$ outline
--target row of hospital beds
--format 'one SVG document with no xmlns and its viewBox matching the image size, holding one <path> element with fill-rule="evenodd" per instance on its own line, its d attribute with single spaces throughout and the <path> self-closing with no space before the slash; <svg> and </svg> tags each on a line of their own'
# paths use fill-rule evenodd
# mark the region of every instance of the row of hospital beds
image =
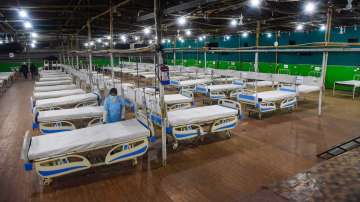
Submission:
<svg viewBox="0 0 360 202">
<path fill-rule="evenodd" d="M 0 72 L 0 95 L 2 95 L 11 85 L 15 80 L 15 72 Z"/>
</svg>

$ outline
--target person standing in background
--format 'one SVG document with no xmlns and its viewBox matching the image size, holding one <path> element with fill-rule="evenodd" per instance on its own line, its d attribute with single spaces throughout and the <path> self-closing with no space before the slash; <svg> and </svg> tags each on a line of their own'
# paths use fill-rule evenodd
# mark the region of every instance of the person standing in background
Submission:
<svg viewBox="0 0 360 202">
<path fill-rule="evenodd" d="M 20 68 L 20 73 L 21 71 L 25 79 L 27 79 L 28 71 L 28 67 L 24 61 Z"/>
<path fill-rule="evenodd" d="M 104 105 L 104 109 L 103 122 L 106 123 L 110 123 L 117 122 L 122 120 L 122 112 L 123 104 L 122 100 L 117 94 L 117 89 L 115 88 L 111 88 L 108 96 L 105 100 Z"/>
<path fill-rule="evenodd" d="M 37 73 L 37 68 L 36 67 L 33 63 L 30 65 L 30 69 L 32 80 L 35 80 L 38 72 Z"/>
</svg>

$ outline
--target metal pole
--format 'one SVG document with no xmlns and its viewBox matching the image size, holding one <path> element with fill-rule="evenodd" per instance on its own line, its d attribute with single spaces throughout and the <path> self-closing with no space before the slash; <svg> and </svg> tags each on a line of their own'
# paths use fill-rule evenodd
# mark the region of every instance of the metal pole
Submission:
<svg viewBox="0 0 360 202">
<path fill-rule="evenodd" d="M 76 65 L 78 69 L 79 67 L 79 57 L 80 56 L 76 55 Z"/>
<path fill-rule="evenodd" d="M 324 51 L 323 54 L 322 67 L 321 76 L 321 80 L 319 96 L 318 111 L 318 112 L 319 117 L 322 113 L 322 106 L 323 98 L 324 84 L 326 77 L 327 66 L 328 60 L 328 51 Z M 327 45 L 328 47 L 328 43 L 330 40 L 332 24 L 332 7 L 329 6 L 328 9 L 327 16 L 327 20 L 325 36 L 325 49 Z"/>
<path fill-rule="evenodd" d="M 207 50 L 205 46 L 204 49 L 204 67 L 206 71 L 207 65 Z"/>
<path fill-rule="evenodd" d="M 89 65 L 89 71 L 91 74 L 93 70 L 92 67 L 92 56 L 90 43 L 91 39 L 91 29 L 90 20 L 87 21 L 88 33 L 88 42 L 89 44 L 88 49 Z"/>
<path fill-rule="evenodd" d="M 109 8 L 110 12 L 109 11 L 110 20 L 109 18 L 110 24 L 110 49 L 113 49 L 113 13 L 112 4 L 112 0 L 110 0 L 110 10 Z M 114 61 L 113 54 L 114 53 L 110 52 L 110 63 L 112 71 L 111 74 L 113 82 L 114 80 Z"/>
<path fill-rule="evenodd" d="M 173 61 L 174 59 L 173 64 L 175 68 L 176 65 L 176 49 L 175 51 L 176 47 L 176 37 L 174 37 L 174 44 L 173 57 Z"/>
<path fill-rule="evenodd" d="M 260 31 L 260 21 L 257 21 L 256 36 L 256 49 L 258 49 L 259 45 Z M 255 53 L 255 62 L 254 66 L 255 72 L 259 72 L 259 52 L 257 51 Z"/>
<path fill-rule="evenodd" d="M 166 166 L 167 151 L 166 150 L 166 136 L 167 116 L 165 107 L 164 96 L 164 86 L 163 86 L 160 81 L 160 103 L 161 113 L 162 123 L 161 121 L 162 129 L 162 160 L 163 166 Z M 161 25 L 160 18 L 161 13 L 160 0 L 154 0 L 154 14 L 155 18 L 156 36 L 157 36 L 156 43 L 156 47 L 160 47 L 161 37 L 162 37 L 161 32 Z M 163 58 L 162 54 L 163 54 L 160 48 L 156 48 L 157 61 L 158 67 L 163 64 Z"/>
</svg>

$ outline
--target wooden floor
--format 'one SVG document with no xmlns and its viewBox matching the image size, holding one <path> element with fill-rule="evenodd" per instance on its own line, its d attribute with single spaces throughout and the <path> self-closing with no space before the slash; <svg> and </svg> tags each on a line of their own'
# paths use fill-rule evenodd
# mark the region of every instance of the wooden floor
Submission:
<svg viewBox="0 0 360 202">
<path fill-rule="evenodd" d="M 0 99 L 0 201 L 12 202 L 19 201 L 130 201 L 267 201 L 279 201 L 284 200 L 271 193 L 265 191 L 260 188 L 272 183 L 289 178 L 297 173 L 308 169 L 320 161 L 314 156 L 335 144 L 357 135 L 360 130 L 360 100 L 353 101 L 350 97 L 335 97 L 327 96 L 325 100 L 325 109 L 322 117 L 317 116 L 316 96 L 307 98 L 294 113 L 277 114 L 262 120 L 246 119 L 234 131 L 231 140 L 221 136 L 208 138 L 200 145 L 189 144 L 181 147 L 178 152 L 170 152 L 168 156 L 168 164 L 166 168 L 159 166 L 159 152 L 155 149 L 151 150 L 139 163 L 137 167 L 133 168 L 130 163 L 122 163 L 114 166 L 98 168 L 85 172 L 57 179 L 50 187 L 41 187 L 35 172 L 25 172 L 20 157 L 20 150 L 24 133 L 31 128 L 31 119 L 29 99 L 32 93 L 33 85 L 30 81 L 17 81 Z"/>
</svg>

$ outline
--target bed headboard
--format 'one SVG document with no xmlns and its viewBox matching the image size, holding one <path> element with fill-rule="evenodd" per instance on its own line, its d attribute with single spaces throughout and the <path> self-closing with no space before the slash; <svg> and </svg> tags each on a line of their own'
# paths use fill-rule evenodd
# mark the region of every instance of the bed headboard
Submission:
<svg viewBox="0 0 360 202">
<path fill-rule="evenodd" d="M 29 130 L 27 130 L 24 137 L 22 146 L 21 155 L 21 159 L 22 159 L 27 162 L 29 162 L 28 156 L 28 152 L 31 144 L 31 136 Z"/>
<path fill-rule="evenodd" d="M 195 86 L 195 91 L 199 93 L 202 93 L 207 94 L 208 93 L 207 89 L 204 84 L 199 84 Z"/>
<path fill-rule="evenodd" d="M 258 102 L 257 98 L 258 97 L 253 95 L 257 92 L 255 91 L 247 90 L 243 90 L 237 94 L 237 101 L 240 101 L 248 103 L 256 103 Z"/>
<path fill-rule="evenodd" d="M 140 111 L 137 111 L 136 114 L 136 118 L 142 125 L 148 129 L 149 129 L 150 133 L 150 137 L 153 136 L 155 136 L 155 132 L 154 127 L 152 122 L 147 116 L 147 115 Z"/>
<path fill-rule="evenodd" d="M 188 90 L 181 90 L 180 94 L 181 94 L 185 96 L 193 99 L 194 97 L 194 93 L 192 91 Z"/>
<path fill-rule="evenodd" d="M 240 110 L 241 113 L 241 107 L 240 103 L 236 102 L 232 100 L 226 99 L 219 99 L 218 104 L 219 105 L 226 107 L 228 107 L 234 109 Z"/>
<path fill-rule="evenodd" d="M 278 89 L 278 90 L 283 91 L 292 92 L 296 92 L 297 90 L 295 89 L 297 89 L 295 85 L 283 85 L 285 84 L 281 85 Z"/>
</svg>

